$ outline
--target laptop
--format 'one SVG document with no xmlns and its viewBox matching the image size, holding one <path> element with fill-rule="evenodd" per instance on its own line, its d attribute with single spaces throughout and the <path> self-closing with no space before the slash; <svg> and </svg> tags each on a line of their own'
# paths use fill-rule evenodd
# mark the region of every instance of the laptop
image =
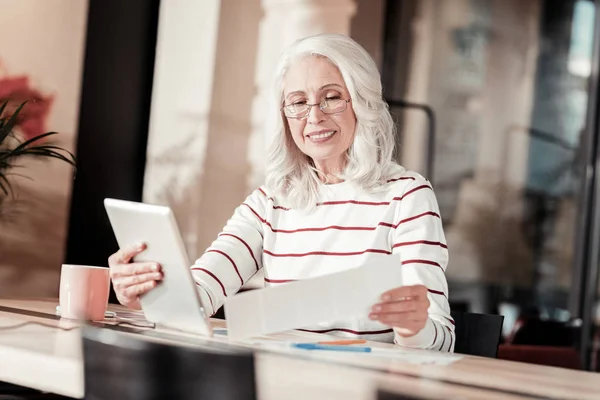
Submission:
<svg viewBox="0 0 600 400">
<path fill-rule="evenodd" d="M 149 292 L 140 297 L 141 307 L 147 320 L 161 326 L 203 336 L 212 336 L 211 325 L 191 274 L 189 260 L 173 213 L 170 207 L 106 198 L 104 205 L 117 241 L 120 248 L 129 245 L 143 242 L 147 244 L 147 249 L 133 258 L 135 262 L 150 261 L 160 263 L 164 277 L 160 284 Z"/>
</svg>

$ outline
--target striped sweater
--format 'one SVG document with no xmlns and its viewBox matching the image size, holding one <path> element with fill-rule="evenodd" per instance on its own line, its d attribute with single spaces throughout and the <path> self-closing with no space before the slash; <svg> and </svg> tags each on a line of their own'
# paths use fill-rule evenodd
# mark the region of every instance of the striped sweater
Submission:
<svg viewBox="0 0 600 400">
<path fill-rule="evenodd" d="M 454 322 L 450 316 L 447 281 L 444 274 L 448 260 L 448 253 L 436 198 L 429 182 L 416 173 L 405 171 L 390 178 L 382 190 L 369 194 L 348 181 L 331 185 L 321 185 L 319 191 L 320 201 L 311 213 L 284 207 L 263 188 L 256 189 L 235 212 L 215 241 L 191 268 L 204 305 L 214 314 L 224 302 L 226 297 L 234 295 L 259 269 L 264 268 L 265 285 L 278 285 L 341 271 L 397 253 L 401 254 L 404 285 L 424 284 L 428 289 L 430 304 L 427 325 L 416 335 L 406 338 L 397 334 L 390 327 L 364 317 L 332 322 L 318 326 L 302 327 L 306 331 L 395 343 L 401 346 L 448 351 L 452 351 L 454 342 Z"/>
</svg>

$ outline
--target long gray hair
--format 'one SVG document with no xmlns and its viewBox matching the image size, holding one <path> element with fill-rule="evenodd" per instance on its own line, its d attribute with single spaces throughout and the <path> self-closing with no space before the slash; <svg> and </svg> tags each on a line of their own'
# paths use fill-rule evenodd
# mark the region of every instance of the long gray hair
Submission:
<svg viewBox="0 0 600 400">
<path fill-rule="evenodd" d="M 349 91 L 357 121 L 354 140 L 347 152 L 347 165 L 339 178 L 356 183 L 365 190 L 374 189 L 381 185 L 393 170 L 401 169 L 392 159 L 394 147 L 395 127 L 387 105 L 382 96 L 382 87 L 379 73 L 376 64 L 364 48 L 347 36 L 334 34 L 322 34 L 295 41 L 281 56 L 277 66 L 270 99 L 270 111 L 266 124 L 268 134 L 273 135 L 268 153 L 266 172 L 266 186 L 279 202 L 295 209 L 310 209 L 316 204 L 318 197 L 319 177 L 312 167 L 312 160 L 300 151 L 294 142 L 286 119 L 281 110 L 283 103 L 283 82 L 290 65 L 300 59 L 310 56 L 319 56 L 325 58 L 338 68 Z"/>
</svg>

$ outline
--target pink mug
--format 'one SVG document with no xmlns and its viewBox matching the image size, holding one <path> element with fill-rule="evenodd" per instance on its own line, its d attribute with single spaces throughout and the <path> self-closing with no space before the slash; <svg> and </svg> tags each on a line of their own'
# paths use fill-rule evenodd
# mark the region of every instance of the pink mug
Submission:
<svg viewBox="0 0 600 400">
<path fill-rule="evenodd" d="M 110 285 L 109 269 L 102 267 L 63 264 L 61 269 L 59 302 L 60 306 L 60 313 L 61 317 L 71 319 L 100 321 L 103 320 L 107 308 Z"/>
</svg>

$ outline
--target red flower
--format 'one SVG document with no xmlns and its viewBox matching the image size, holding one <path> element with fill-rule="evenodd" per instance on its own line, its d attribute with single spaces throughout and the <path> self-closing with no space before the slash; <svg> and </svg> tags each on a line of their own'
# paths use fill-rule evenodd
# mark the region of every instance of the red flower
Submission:
<svg viewBox="0 0 600 400">
<path fill-rule="evenodd" d="M 22 102 L 27 101 L 27 103 L 19 115 L 16 126 L 20 128 L 25 140 L 44 133 L 47 119 L 53 100 L 53 96 L 45 96 L 39 91 L 30 87 L 29 80 L 27 76 L 0 78 L 0 105 L 9 100 L 5 113 L 10 115 Z"/>
</svg>

